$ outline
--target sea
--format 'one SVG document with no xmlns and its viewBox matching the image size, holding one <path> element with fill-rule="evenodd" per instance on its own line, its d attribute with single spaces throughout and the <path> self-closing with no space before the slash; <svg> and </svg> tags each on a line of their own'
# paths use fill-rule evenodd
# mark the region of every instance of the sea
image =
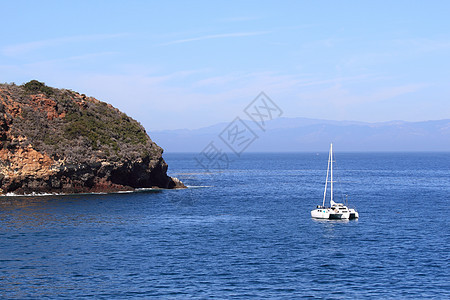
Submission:
<svg viewBox="0 0 450 300">
<path fill-rule="evenodd" d="M 227 166 L 206 170 L 196 159 L 198 153 L 168 153 L 163 155 L 169 166 L 169 174 L 182 180 L 190 188 L 182 190 L 148 190 L 131 193 L 80 195 L 0 196 L 0 299 L 122 299 L 148 298 L 163 299 L 303 299 L 450 299 L 450 153 L 336 153 L 334 192 L 336 199 L 358 209 L 359 220 L 342 221 L 316 220 L 311 218 L 310 211 L 323 202 L 328 153 L 245 153 L 232 159 Z"/>
</svg>

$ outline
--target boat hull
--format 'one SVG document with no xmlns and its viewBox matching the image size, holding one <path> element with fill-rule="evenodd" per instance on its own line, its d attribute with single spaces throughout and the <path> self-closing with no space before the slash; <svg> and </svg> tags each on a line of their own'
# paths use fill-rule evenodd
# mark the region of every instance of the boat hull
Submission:
<svg viewBox="0 0 450 300">
<path fill-rule="evenodd" d="M 350 215 L 350 213 L 346 212 L 348 213 L 330 213 L 330 215 L 329 219 L 349 219 Z"/>
<path fill-rule="evenodd" d="M 349 209 L 350 214 L 349 219 L 355 219 L 359 218 L 359 213 L 354 209 Z"/>
<path fill-rule="evenodd" d="M 358 212 L 354 209 L 348 209 L 348 210 L 345 208 L 340 211 L 339 209 L 333 208 L 318 208 L 311 211 L 311 217 L 317 219 L 325 219 L 342 220 L 355 219 L 359 218 L 359 216 Z"/>
<path fill-rule="evenodd" d="M 330 210 L 328 209 L 315 209 L 311 211 L 311 216 L 312 218 L 321 219 L 329 219 L 330 217 Z"/>
</svg>

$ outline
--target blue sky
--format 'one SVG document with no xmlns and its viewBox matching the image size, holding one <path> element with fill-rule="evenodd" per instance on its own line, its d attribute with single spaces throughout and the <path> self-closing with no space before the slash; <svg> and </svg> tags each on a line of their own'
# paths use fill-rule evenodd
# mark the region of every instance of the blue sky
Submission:
<svg viewBox="0 0 450 300">
<path fill-rule="evenodd" d="M 0 42 L 0 81 L 22 83 L 35 78 L 52 86 L 72 89 L 110 103 L 141 122 L 149 132 L 162 129 L 195 128 L 233 120 L 263 90 L 283 109 L 285 117 L 302 117 L 375 122 L 393 120 L 417 121 L 450 118 L 450 2 L 446 1 L 170 1 L 2 1 L 2 38 Z"/>
</svg>

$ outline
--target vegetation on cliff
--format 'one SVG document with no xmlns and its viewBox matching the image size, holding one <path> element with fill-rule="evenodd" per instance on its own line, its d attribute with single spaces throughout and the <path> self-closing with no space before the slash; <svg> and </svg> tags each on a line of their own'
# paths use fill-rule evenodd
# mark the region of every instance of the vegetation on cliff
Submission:
<svg viewBox="0 0 450 300">
<path fill-rule="evenodd" d="M 78 192 L 123 190 L 155 186 L 168 188 L 175 187 L 177 183 L 166 175 L 167 166 L 162 158 L 162 149 L 153 142 L 139 123 L 109 104 L 70 90 L 52 88 L 39 81 L 33 80 L 20 86 L 13 84 L 0 84 L 0 192 Z"/>
</svg>

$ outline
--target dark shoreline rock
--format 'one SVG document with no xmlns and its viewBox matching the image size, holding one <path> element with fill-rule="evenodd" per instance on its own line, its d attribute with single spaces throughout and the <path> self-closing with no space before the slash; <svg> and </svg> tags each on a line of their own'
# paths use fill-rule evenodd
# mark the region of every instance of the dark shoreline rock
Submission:
<svg viewBox="0 0 450 300">
<path fill-rule="evenodd" d="M 0 194 L 12 193 L 17 194 L 48 193 L 80 193 L 130 191 L 140 188 L 186 188 L 180 181 L 167 175 L 167 165 L 162 156 L 163 150 L 153 142 L 139 123 L 110 105 L 93 98 L 68 90 L 50 88 L 39 82 L 33 81 L 24 85 L 0 84 Z"/>
</svg>

